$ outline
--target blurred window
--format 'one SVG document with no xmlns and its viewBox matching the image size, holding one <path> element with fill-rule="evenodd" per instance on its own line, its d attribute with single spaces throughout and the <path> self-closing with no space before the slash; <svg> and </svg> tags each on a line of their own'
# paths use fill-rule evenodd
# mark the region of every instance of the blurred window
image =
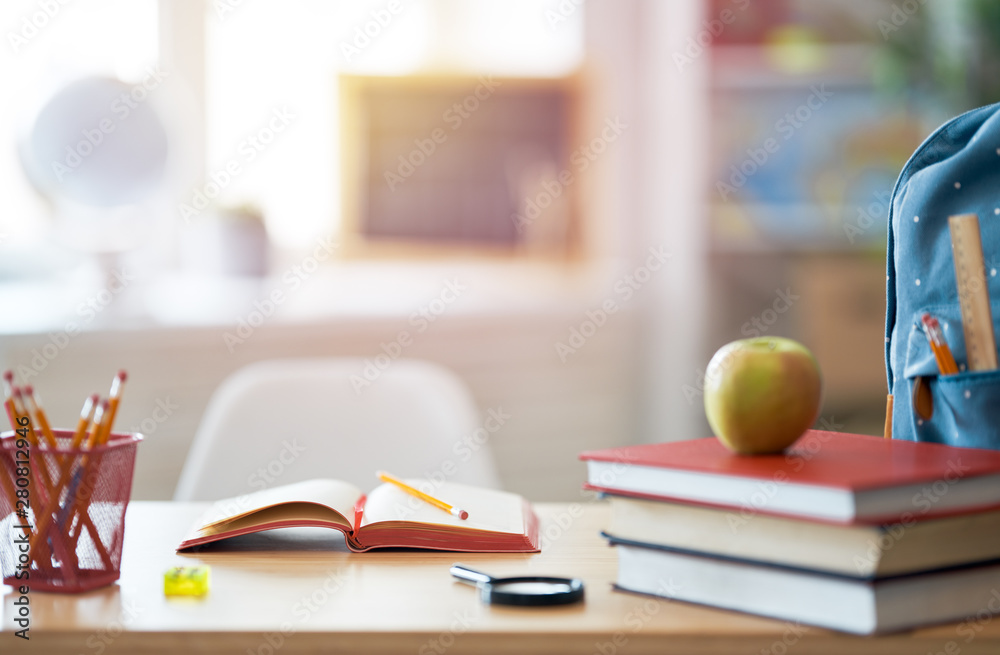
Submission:
<svg viewBox="0 0 1000 655">
<path fill-rule="evenodd" d="M 341 228 L 339 76 L 345 74 L 374 76 L 437 73 L 473 76 L 488 74 L 521 78 L 562 77 L 577 69 L 583 59 L 583 5 L 575 0 L 260 0 L 253 2 L 204 0 L 206 28 L 205 68 L 206 74 L 206 174 L 225 173 L 229 163 L 238 162 L 240 174 L 232 175 L 215 202 L 216 206 L 256 204 L 262 209 L 275 244 L 287 247 L 309 246 L 316 237 Z M 17 140 L 47 93 L 83 75 L 106 74 L 137 83 L 159 59 L 158 0 L 79 0 L 71 1 L 5 0 L 0 5 L 0 18 L 5 44 L 0 47 L 0 76 L 5 102 L 0 103 L 0 244 L 9 240 L 38 241 L 51 223 L 52 208 L 26 178 L 17 155 Z M 190 31 L 177 24 L 180 35 Z"/>
<path fill-rule="evenodd" d="M 207 171 L 210 176 L 235 161 L 240 171 L 223 189 L 217 201 L 222 204 L 256 204 L 262 208 L 272 238 L 281 247 L 306 247 L 319 236 L 341 228 L 342 212 L 339 75 L 390 76 L 427 73 L 473 77 L 485 74 L 534 78 L 564 76 L 579 67 L 583 52 L 583 8 L 579 3 L 531 0 L 369 0 L 354 2 L 321 0 L 249 1 L 220 12 L 219 3 L 208 3 L 206 60 Z"/>
<path fill-rule="evenodd" d="M 0 245 L 7 241 L 34 241 L 44 235 L 52 213 L 45 200 L 32 186 L 22 169 L 17 153 L 18 138 L 29 128 L 34 113 L 49 94 L 76 78 L 97 74 L 117 77 L 128 83 L 139 82 L 158 61 L 158 17 L 156 0 L 78 0 L 71 2 L 24 0 L 5 0 L 0 5 L 0 29 L 4 37 L 0 49 L 0 83 L 4 100 L 0 106 Z"/>
</svg>

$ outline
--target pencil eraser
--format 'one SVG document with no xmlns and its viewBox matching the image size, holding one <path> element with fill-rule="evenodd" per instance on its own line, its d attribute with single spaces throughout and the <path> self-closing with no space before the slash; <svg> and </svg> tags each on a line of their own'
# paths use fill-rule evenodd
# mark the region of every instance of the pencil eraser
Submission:
<svg viewBox="0 0 1000 655">
<path fill-rule="evenodd" d="M 164 575 L 164 595 L 169 596 L 181 596 L 196 597 L 206 595 L 210 589 L 210 566 L 195 566 L 193 567 L 175 567 L 168 570 Z"/>
</svg>

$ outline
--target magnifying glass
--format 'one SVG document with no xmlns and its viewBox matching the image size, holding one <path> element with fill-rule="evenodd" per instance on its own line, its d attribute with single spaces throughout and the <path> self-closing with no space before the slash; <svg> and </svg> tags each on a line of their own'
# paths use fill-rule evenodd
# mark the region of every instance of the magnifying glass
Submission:
<svg viewBox="0 0 1000 655">
<path fill-rule="evenodd" d="M 482 601 L 489 604 L 497 604 L 523 606 L 540 606 L 570 604 L 581 601 L 584 597 L 584 585 L 582 580 L 574 578 L 528 576 L 503 578 L 495 578 L 485 573 L 471 569 L 456 563 L 450 570 L 451 574 L 463 582 L 477 586 L 480 591 Z"/>
</svg>

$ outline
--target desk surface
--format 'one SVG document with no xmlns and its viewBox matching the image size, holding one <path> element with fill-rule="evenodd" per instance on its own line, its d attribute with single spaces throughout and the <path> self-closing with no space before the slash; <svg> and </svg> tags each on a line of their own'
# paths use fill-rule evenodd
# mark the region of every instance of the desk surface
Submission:
<svg viewBox="0 0 1000 655">
<path fill-rule="evenodd" d="M 11 589 L 6 586 L 0 651 L 59 653 L 164 653 L 237 652 L 294 654 L 308 652 L 458 654 L 467 652 L 624 654 L 707 653 L 888 653 L 910 655 L 1000 653 L 1000 620 L 948 625 L 880 638 L 862 638 L 686 604 L 615 592 L 609 588 L 616 574 L 615 552 L 597 534 L 608 518 L 606 505 L 538 505 L 546 547 L 541 554 L 486 555 L 394 551 L 350 554 L 339 534 L 265 534 L 246 537 L 227 551 L 179 555 L 173 550 L 202 510 L 204 504 L 134 502 L 129 506 L 121 579 L 117 585 L 78 596 L 32 593 L 30 643 L 13 637 Z M 530 573 L 583 577 L 587 586 L 585 604 L 559 608 L 519 609 L 482 606 L 473 588 L 452 581 L 447 569 L 456 560 L 501 576 Z M 203 600 L 167 599 L 162 594 L 162 573 L 172 565 L 201 563 L 212 566 L 212 593 Z M 275 552 L 295 541 L 298 550 Z"/>
</svg>

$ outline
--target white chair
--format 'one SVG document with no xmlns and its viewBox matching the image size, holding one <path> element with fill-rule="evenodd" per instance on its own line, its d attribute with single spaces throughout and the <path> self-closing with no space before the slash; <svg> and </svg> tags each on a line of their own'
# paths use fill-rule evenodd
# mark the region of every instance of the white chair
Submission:
<svg viewBox="0 0 1000 655">
<path fill-rule="evenodd" d="M 379 484 L 374 472 L 383 469 L 401 477 L 440 479 L 494 488 L 500 487 L 489 446 L 476 431 L 483 424 L 470 393 L 455 373 L 429 362 L 402 359 L 394 361 L 376 377 L 364 387 L 366 361 L 358 359 L 277 359 L 252 364 L 230 375 L 213 394 L 188 455 L 174 496 L 175 500 L 215 500 L 312 478 L 329 478 L 347 481 L 367 492 Z"/>
</svg>

